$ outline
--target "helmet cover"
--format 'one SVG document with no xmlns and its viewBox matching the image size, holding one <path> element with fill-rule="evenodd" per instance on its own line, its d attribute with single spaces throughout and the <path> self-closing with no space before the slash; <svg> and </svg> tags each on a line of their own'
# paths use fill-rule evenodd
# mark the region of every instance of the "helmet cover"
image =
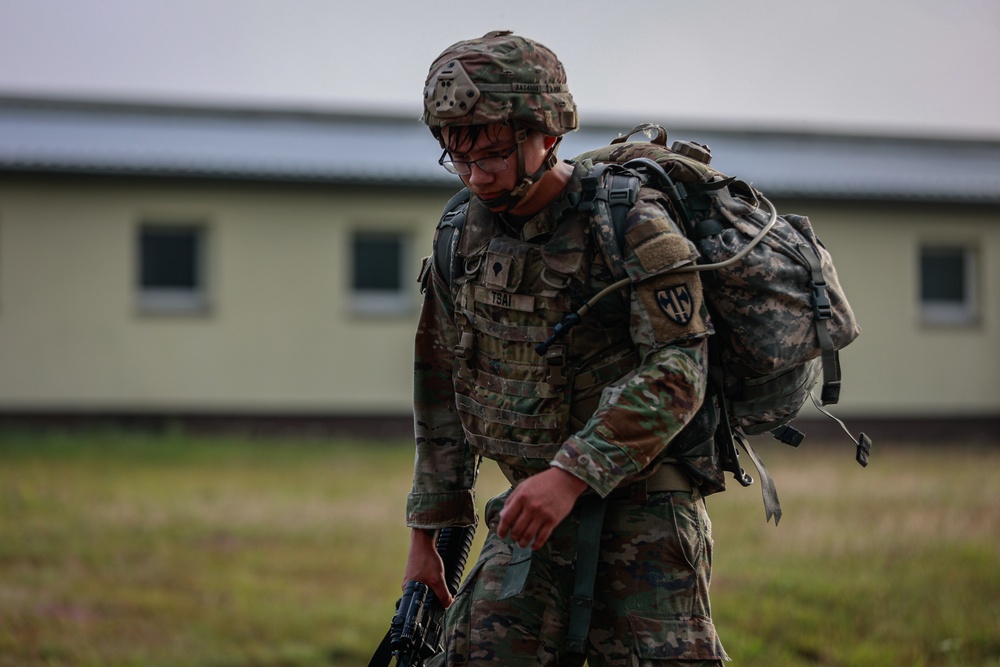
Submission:
<svg viewBox="0 0 1000 667">
<path fill-rule="evenodd" d="M 551 136 L 560 136 L 577 128 L 576 106 L 568 89 L 564 68 L 553 52 L 535 41 L 514 35 L 508 31 L 489 32 L 481 38 L 459 42 L 447 48 L 432 64 L 425 83 L 423 120 L 440 139 L 440 129 L 449 126 L 483 125 L 500 122 L 509 122 L 534 129 Z"/>
</svg>

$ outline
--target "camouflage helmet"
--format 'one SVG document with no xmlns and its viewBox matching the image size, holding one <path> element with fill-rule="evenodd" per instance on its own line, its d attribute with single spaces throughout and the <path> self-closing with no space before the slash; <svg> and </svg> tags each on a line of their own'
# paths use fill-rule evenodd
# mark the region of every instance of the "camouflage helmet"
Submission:
<svg viewBox="0 0 1000 667">
<path fill-rule="evenodd" d="M 498 122 L 512 122 L 517 125 L 534 129 L 551 136 L 560 136 L 577 128 L 576 106 L 568 89 L 564 68 L 553 52 L 535 41 L 514 35 L 509 31 L 493 31 L 480 38 L 459 42 L 447 48 L 432 64 L 425 83 L 423 120 L 440 140 L 441 128 L 449 126 L 483 125 Z"/>
</svg>

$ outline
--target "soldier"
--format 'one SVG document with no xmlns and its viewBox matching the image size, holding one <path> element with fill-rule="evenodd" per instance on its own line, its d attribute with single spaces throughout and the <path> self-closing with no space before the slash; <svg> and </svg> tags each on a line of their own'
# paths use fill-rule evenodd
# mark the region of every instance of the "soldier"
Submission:
<svg viewBox="0 0 1000 667">
<path fill-rule="evenodd" d="M 713 436 L 718 417 L 712 400 L 706 399 L 708 322 L 697 273 L 664 273 L 696 260 L 696 249 L 679 231 L 660 192 L 643 188 L 627 215 L 624 248 L 601 245 L 595 216 L 579 207 L 581 184 L 594 165 L 559 160 L 555 155 L 562 135 L 577 128 L 577 114 L 560 60 L 543 45 L 504 31 L 449 46 L 431 66 L 425 86 L 423 119 L 444 149 L 438 163 L 461 178 L 471 195 L 453 256 L 426 263 L 423 275 L 425 293 L 415 343 L 415 474 L 406 512 L 412 534 L 404 581 L 424 581 L 448 607 L 446 653 L 433 658 L 433 664 L 492 665 L 650 665 L 671 661 L 687 665 L 718 665 L 727 658 L 710 617 L 709 590 L 713 543 L 703 496 L 723 488 Z M 486 544 L 454 600 L 446 588 L 441 560 L 434 548 L 434 530 L 475 522 L 474 489 L 480 459 L 494 459 L 512 487 L 486 504 Z M 568 314 L 613 282 L 612 262 L 623 265 L 632 284 L 600 300 L 568 334 L 539 355 L 535 349 Z"/>
</svg>

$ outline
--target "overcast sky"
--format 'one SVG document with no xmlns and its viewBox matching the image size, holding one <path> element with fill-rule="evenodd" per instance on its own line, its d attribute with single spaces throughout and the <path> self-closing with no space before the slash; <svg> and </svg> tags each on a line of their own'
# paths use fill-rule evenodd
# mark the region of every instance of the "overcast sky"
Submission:
<svg viewBox="0 0 1000 667">
<path fill-rule="evenodd" d="M 735 125 L 1000 138 L 1000 0 L 754 0 L 742 2 L 714 0 L 609 0 L 473 2 L 385 0 L 0 0 L 0 95 L 36 95 L 338 110 L 368 109 L 419 114 L 422 85 L 429 63 L 450 43 L 495 29 L 511 29 L 549 45 L 563 60 L 583 120 L 649 120 L 665 124 Z"/>
</svg>

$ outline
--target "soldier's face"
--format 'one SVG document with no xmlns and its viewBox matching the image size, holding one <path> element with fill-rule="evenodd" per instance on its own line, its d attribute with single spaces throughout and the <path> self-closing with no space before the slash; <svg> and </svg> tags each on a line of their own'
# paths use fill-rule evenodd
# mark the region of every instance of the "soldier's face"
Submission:
<svg viewBox="0 0 1000 667">
<path fill-rule="evenodd" d="M 512 127 L 498 123 L 486 126 L 477 135 L 460 132 L 452 133 L 450 127 L 443 128 L 442 134 L 452 160 L 470 163 L 470 172 L 459 175 L 463 182 L 476 197 L 486 201 L 505 195 L 516 187 L 518 176 L 515 134 Z M 548 150 L 555 139 L 538 132 L 531 132 L 524 143 L 525 174 L 531 174 L 540 168 Z M 478 160 L 506 156 L 507 167 L 499 171 L 486 171 L 474 163 Z"/>
</svg>

